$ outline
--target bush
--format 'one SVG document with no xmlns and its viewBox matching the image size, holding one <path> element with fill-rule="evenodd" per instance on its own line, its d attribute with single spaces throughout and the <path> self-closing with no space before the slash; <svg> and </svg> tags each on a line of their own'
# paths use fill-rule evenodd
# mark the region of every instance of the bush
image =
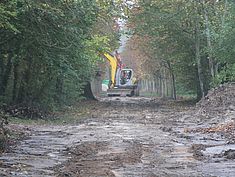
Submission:
<svg viewBox="0 0 235 177">
<path fill-rule="evenodd" d="M 231 65 L 226 67 L 217 74 L 213 80 L 211 85 L 213 86 L 211 87 L 215 87 L 221 84 L 229 82 L 234 82 L 235 80 L 235 64 L 233 64 Z"/>
</svg>

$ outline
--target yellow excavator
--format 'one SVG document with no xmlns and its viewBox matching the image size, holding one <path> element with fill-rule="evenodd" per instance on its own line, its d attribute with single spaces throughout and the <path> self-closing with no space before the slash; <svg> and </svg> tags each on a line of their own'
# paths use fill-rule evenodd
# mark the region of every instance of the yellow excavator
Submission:
<svg viewBox="0 0 235 177">
<path fill-rule="evenodd" d="M 120 57 L 118 57 L 118 55 L 115 56 L 109 53 L 103 53 L 104 57 L 109 61 L 110 67 L 110 79 L 109 88 L 107 91 L 107 95 L 110 96 L 139 96 L 139 92 L 138 83 L 137 79 L 135 78 L 133 74 L 134 74 L 133 70 L 128 68 L 124 68 L 124 67 L 121 61 Z"/>
</svg>

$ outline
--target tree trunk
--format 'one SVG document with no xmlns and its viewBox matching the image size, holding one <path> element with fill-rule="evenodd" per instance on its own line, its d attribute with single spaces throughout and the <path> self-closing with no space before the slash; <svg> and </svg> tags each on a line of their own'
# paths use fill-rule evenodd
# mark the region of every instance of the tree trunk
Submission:
<svg viewBox="0 0 235 177">
<path fill-rule="evenodd" d="M 199 31 L 200 33 L 199 28 L 199 21 L 198 17 L 196 17 L 195 28 L 195 42 L 196 58 L 197 66 L 198 76 L 200 88 L 201 94 L 203 98 L 205 96 L 204 89 L 203 74 L 202 66 L 201 63 L 200 48 L 200 36 Z"/>
<path fill-rule="evenodd" d="M 30 98 L 32 95 L 30 94 L 31 90 L 30 91 L 31 87 L 30 89 L 31 86 L 30 83 L 32 75 L 32 68 L 33 64 L 32 57 L 30 56 L 28 56 L 28 60 L 27 65 L 28 66 L 26 71 L 25 73 L 25 77 L 24 75 L 26 85 L 24 86 L 26 86 L 25 89 L 25 101 L 29 101 L 30 100 L 31 102 Z"/>
<path fill-rule="evenodd" d="M 164 98 L 166 97 L 166 81 L 165 68 L 162 68 L 162 75 L 161 73 L 162 77 L 162 85 L 161 83 L 162 87 L 162 93 L 161 97 Z"/>
<path fill-rule="evenodd" d="M 11 73 L 12 67 L 12 59 L 13 55 L 10 51 L 10 54 L 8 54 L 8 59 L 5 71 L 3 75 L 2 82 L 1 80 L 0 94 L 3 95 L 4 95 L 6 90 L 9 78 Z"/>
<path fill-rule="evenodd" d="M 3 76 L 4 70 L 4 66 L 3 57 L 0 53 L 0 83 L 1 83 Z M 1 88 L 0 87 L 0 89 L 1 89 Z"/>
<path fill-rule="evenodd" d="M 208 13 L 206 7 L 204 7 L 204 15 L 206 27 L 206 34 L 207 42 L 208 52 L 209 66 L 211 77 L 214 78 L 215 76 L 215 69 L 213 56 L 212 52 L 213 54 L 213 50 L 211 42 L 210 28 L 209 25 Z M 203 1 L 203 5 L 205 5 L 205 1 Z"/>
<path fill-rule="evenodd" d="M 13 97 L 12 95 L 12 101 L 15 103 L 17 99 L 17 93 L 18 81 L 19 77 L 18 79 L 18 73 L 19 63 L 14 63 L 13 67 L 14 65 L 13 72 L 14 77 L 13 84 L 13 89 L 12 93 Z"/>
<path fill-rule="evenodd" d="M 165 97 L 168 97 L 168 80 L 166 68 L 164 68 L 164 73 L 165 77 L 164 81 L 165 79 Z"/>
<path fill-rule="evenodd" d="M 170 62 L 168 60 L 167 63 L 171 77 L 172 83 L 172 95 L 174 100 L 176 100 L 177 96 L 176 98 L 176 90 L 175 77 L 173 69 Z"/>
<path fill-rule="evenodd" d="M 221 25 L 220 36 L 219 43 L 219 47 L 221 47 L 223 40 L 223 35 L 225 27 L 225 20 L 228 8 L 228 0 L 225 0 L 224 5 L 224 12 L 221 19 Z M 215 75 L 217 75 L 219 71 L 218 70 L 220 63 L 216 62 L 218 63 L 215 63 Z"/>
<path fill-rule="evenodd" d="M 91 83 L 89 82 L 87 82 L 84 88 L 84 91 L 83 95 L 86 99 L 91 100 L 97 100 L 94 96 L 92 92 L 91 85 Z"/>
<path fill-rule="evenodd" d="M 63 82 L 64 78 L 63 80 L 63 74 L 59 74 L 61 75 L 57 76 L 56 81 L 56 88 L 57 98 L 58 98 L 62 95 L 63 91 L 63 86 L 64 80 Z"/>
<path fill-rule="evenodd" d="M 159 96 L 161 96 L 162 98 L 163 94 L 163 86 L 162 85 L 163 81 L 161 80 L 163 80 L 162 76 L 162 72 L 160 72 L 159 81 L 160 84 L 159 89 L 160 87 Z"/>
<path fill-rule="evenodd" d="M 175 76 L 172 70 L 171 74 L 172 80 L 172 85 L 173 89 L 172 87 L 173 95 L 173 99 L 176 100 L 177 99 L 176 90 Z"/>
<path fill-rule="evenodd" d="M 28 56 L 27 61 L 27 68 L 24 73 L 20 84 L 18 95 L 17 102 L 20 103 L 27 102 L 29 104 L 30 99 L 29 99 L 31 95 L 30 94 L 30 82 L 32 66 L 32 61 L 33 63 L 31 56 Z"/>
</svg>

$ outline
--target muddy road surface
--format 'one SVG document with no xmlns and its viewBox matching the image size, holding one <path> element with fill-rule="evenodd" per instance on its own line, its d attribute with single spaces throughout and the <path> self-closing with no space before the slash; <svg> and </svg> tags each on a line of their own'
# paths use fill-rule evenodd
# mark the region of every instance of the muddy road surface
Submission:
<svg viewBox="0 0 235 177">
<path fill-rule="evenodd" d="M 234 111 L 229 112 L 225 117 L 221 118 L 214 117 L 210 118 L 201 116 L 193 105 L 186 104 L 182 102 L 164 101 L 158 99 L 154 99 L 138 97 L 138 98 L 115 97 L 113 98 L 106 98 L 90 106 L 91 111 L 88 117 L 76 125 L 54 126 L 45 126 L 29 127 L 31 135 L 20 143 L 10 151 L 0 156 L 0 176 L 14 176 L 27 177 L 48 176 L 71 177 L 172 177 L 176 176 L 181 177 L 203 176 L 235 177 L 235 162 Z"/>
</svg>

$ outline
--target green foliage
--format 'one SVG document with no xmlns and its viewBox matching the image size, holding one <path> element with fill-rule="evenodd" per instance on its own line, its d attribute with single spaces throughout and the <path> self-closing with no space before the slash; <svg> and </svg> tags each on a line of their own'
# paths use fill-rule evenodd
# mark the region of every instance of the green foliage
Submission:
<svg viewBox="0 0 235 177">
<path fill-rule="evenodd" d="M 68 1 L 60 0 L 56 1 L 52 0 L 46 1 L 15 0 L 13 1 L 4 1 L 0 3 L 0 92 L 1 102 L 8 104 L 23 104 L 37 106 L 43 109 L 52 109 L 60 105 L 71 104 L 81 99 L 84 91 L 84 86 L 93 76 L 95 70 L 100 59 L 97 52 L 107 50 L 114 36 L 107 32 L 100 34 L 100 31 L 95 31 L 95 27 L 99 26 L 100 16 L 110 8 L 114 10 L 113 4 L 107 3 L 102 5 L 103 1 L 92 0 L 90 1 L 80 1 L 74 0 Z M 107 18 L 112 19 L 111 14 L 106 14 Z"/>
<path fill-rule="evenodd" d="M 11 23 L 11 19 L 16 17 L 16 12 L 11 8 L 14 6 L 14 2 L 5 2 L 5 4 L 0 2 L 0 28 L 2 28 L 14 31 L 14 32 L 18 32 L 19 31 L 15 28 L 14 24 Z M 9 9 L 7 8 L 6 7 L 6 3 L 8 7 L 10 7 Z"/>
<path fill-rule="evenodd" d="M 152 72 L 153 73 L 158 71 L 160 67 L 166 67 L 166 63 L 170 64 L 171 68 L 167 67 L 172 72 L 175 73 L 177 85 L 179 85 L 191 93 L 197 93 L 199 97 L 210 88 L 211 82 L 218 84 L 224 79 L 225 75 L 229 75 L 229 77 L 226 76 L 226 81 L 231 81 L 233 73 L 234 72 L 231 67 L 224 69 L 217 70 L 224 62 L 230 65 L 235 62 L 234 57 L 234 47 L 235 39 L 234 35 L 235 17 L 234 3 L 229 1 L 191 1 L 181 0 L 177 1 L 169 0 L 163 1 L 159 0 L 149 1 L 139 0 L 138 7 L 133 12 L 131 18 L 134 28 L 135 34 L 142 36 L 145 45 L 144 52 L 149 56 L 152 63 L 159 63 Z M 199 46 L 199 51 L 196 51 L 196 46 Z M 217 77 L 212 73 L 218 73 Z"/>
<path fill-rule="evenodd" d="M 221 84 L 228 82 L 235 82 L 235 64 L 231 65 L 222 69 L 215 77 L 213 80 L 212 85 L 212 87 L 215 87 Z"/>
</svg>

